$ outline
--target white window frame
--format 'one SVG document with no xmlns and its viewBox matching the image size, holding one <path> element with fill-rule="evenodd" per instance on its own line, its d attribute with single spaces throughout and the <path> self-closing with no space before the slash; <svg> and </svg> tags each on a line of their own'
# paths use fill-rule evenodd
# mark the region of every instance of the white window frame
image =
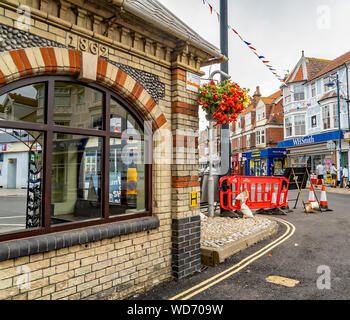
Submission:
<svg viewBox="0 0 350 320">
<path fill-rule="evenodd" d="M 316 82 L 315 82 L 311 84 L 311 95 L 312 99 L 314 97 L 316 97 L 317 93 L 317 89 Z"/>
<path fill-rule="evenodd" d="M 327 130 L 332 128 L 331 117 L 332 119 L 331 112 L 331 105 L 327 104 L 327 105 L 322 106 L 322 128 L 323 130 Z"/>
<path fill-rule="evenodd" d="M 295 85 L 294 88 L 294 93 L 293 95 L 294 101 L 301 101 L 305 100 L 305 90 L 303 85 Z M 296 91 L 299 89 L 300 87 L 300 91 Z"/>
<path fill-rule="evenodd" d="M 251 147 L 251 142 L 250 144 L 251 140 L 251 135 L 249 134 L 247 135 L 246 136 L 246 147 L 249 148 Z"/>
<path fill-rule="evenodd" d="M 256 145 L 259 146 L 257 145 L 262 145 L 266 143 L 266 139 L 265 138 L 266 134 L 265 133 L 265 129 L 261 129 L 263 130 L 257 130 L 256 133 Z"/>
<path fill-rule="evenodd" d="M 332 121 L 333 119 L 333 128 L 337 128 L 338 130 L 339 126 L 338 119 L 339 116 L 338 111 L 338 107 L 337 103 L 334 103 L 333 106 L 332 110 L 333 112 Z"/>
<path fill-rule="evenodd" d="M 312 115 L 310 118 L 311 128 L 317 128 L 318 127 L 317 122 L 317 115 Z M 315 124 L 313 124 L 313 119 L 315 119 Z"/>
<path fill-rule="evenodd" d="M 245 115 L 245 125 L 246 127 L 251 125 L 251 114 L 249 111 L 249 113 Z"/>
<path fill-rule="evenodd" d="M 257 109 L 256 113 L 257 121 L 260 121 L 264 119 L 265 117 L 265 108 L 261 108 Z"/>
<path fill-rule="evenodd" d="M 286 117 L 285 120 L 285 136 L 287 137 L 291 137 L 293 134 L 293 124 L 292 117 Z"/>
<path fill-rule="evenodd" d="M 295 115 L 294 118 L 294 128 L 295 136 L 304 136 L 306 133 L 306 128 L 305 115 L 303 114 L 301 115 Z M 297 120 L 299 118 L 303 120 L 303 121 L 299 123 Z"/>
<path fill-rule="evenodd" d="M 260 145 L 260 131 L 256 131 L 256 145 Z"/>
</svg>

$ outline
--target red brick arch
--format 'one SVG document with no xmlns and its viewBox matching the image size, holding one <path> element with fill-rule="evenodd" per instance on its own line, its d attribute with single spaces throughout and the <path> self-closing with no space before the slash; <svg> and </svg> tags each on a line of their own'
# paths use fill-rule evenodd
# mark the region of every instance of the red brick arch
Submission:
<svg viewBox="0 0 350 320">
<path fill-rule="evenodd" d="M 0 53 L 0 87 L 17 80 L 33 76 L 44 75 L 64 75 L 79 76 L 82 66 L 82 53 L 78 51 L 64 48 L 48 47 L 36 47 L 32 48 L 20 49 Z M 135 107 L 143 116 L 145 120 L 152 120 L 154 130 L 161 127 L 168 122 L 159 106 L 143 87 L 143 86 L 122 70 L 103 59 L 98 58 L 96 74 L 96 82 L 106 87 L 115 92 Z"/>
</svg>

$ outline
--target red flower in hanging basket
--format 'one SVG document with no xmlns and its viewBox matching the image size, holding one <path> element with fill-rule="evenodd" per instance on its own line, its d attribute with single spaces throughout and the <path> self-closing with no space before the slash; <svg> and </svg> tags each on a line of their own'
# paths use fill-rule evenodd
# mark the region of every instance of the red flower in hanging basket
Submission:
<svg viewBox="0 0 350 320">
<path fill-rule="evenodd" d="M 228 124 L 237 120 L 238 116 L 250 103 L 250 98 L 248 94 L 249 89 L 243 89 L 236 83 L 227 80 L 216 84 L 213 80 L 209 84 L 205 84 L 199 89 L 198 96 L 198 103 L 206 113 L 208 117 L 216 120 L 218 124 Z"/>
</svg>

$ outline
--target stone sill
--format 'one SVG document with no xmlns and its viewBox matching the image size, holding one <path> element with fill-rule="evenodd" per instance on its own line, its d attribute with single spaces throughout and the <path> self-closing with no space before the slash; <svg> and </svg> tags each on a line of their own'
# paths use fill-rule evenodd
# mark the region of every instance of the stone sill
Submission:
<svg viewBox="0 0 350 320">
<path fill-rule="evenodd" d="M 112 223 L 63 232 L 37 236 L 30 238 L 16 240 L 0 243 L 0 262 L 11 259 L 60 249 L 111 238 L 132 233 L 155 229 L 159 227 L 160 223 L 158 217 L 154 216 L 150 217 L 147 217 L 125 221 Z"/>
</svg>

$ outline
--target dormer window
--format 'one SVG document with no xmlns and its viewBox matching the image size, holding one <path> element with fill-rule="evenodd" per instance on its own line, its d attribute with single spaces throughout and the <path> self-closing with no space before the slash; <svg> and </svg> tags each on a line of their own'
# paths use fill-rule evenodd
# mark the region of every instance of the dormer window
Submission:
<svg viewBox="0 0 350 320">
<path fill-rule="evenodd" d="M 264 119 L 265 117 L 265 113 L 264 108 L 261 108 L 257 109 L 256 113 L 256 117 L 257 121 L 260 121 Z"/>
</svg>

